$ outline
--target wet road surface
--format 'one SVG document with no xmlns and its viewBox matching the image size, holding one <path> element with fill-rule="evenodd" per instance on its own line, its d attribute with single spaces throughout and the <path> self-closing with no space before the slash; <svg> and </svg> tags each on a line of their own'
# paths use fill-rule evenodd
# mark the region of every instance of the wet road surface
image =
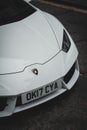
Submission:
<svg viewBox="0 0 87 130">
<path fill-rule="evenodd" d="M 58 18 L 64 25 L 67 29 L 71 35 L 75 42 L 79 51 L 79 60 L 80 68 L 81 72 L 80 77 L 78 81 L 72 89 L 72 90 L 67 92 L 56 98 L 48 102 L 31 109 L 28 110 L 14 115 L 10 117 L 0 119 L 0 130 L 87 130 L 87 14 L 79 13 L 67 10 L 43 3 L 39 2 L 31 2 L 35 5 L 41 9 L 52 14 Z"/>
</svg>

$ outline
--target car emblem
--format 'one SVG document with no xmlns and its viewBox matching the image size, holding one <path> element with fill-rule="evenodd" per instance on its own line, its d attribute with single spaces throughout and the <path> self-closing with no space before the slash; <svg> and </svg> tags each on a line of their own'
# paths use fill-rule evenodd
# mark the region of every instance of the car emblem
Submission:
<svg viewBox="0 0 87 130">
<path fill-rule="evenodd" d="M 36 68 L 31 71 L 36 75 L 38 75 L 38 70 Z"/>
</svg>

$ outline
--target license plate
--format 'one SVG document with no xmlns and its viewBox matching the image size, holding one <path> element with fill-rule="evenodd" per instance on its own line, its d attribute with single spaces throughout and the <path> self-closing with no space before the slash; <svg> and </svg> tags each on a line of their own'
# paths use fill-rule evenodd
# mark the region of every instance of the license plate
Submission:
<svg viewBox="0 0 87 130">
<path fill-rule="evenodd" d="M 58 85 L 57 81 L 54 82 L 45 86 L 39 88 L 23 94 L 21 96 L 22 100 L 22 104 L 25 104 L 35 100 L 43 97 L 52 93 L 57 90 L 58 90 Z"/>
</svg>

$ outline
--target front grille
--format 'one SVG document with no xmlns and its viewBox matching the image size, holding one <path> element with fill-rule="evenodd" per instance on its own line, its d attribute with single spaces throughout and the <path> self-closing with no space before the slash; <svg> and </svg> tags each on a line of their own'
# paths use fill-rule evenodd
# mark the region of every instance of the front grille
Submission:
<svg viewBox="0 0 87 130">
<path fill-rule="evenodd" d="M 16 106 L 21 106 L 22 105 L 21 96 L 18 96 L 16 104 Z"/>
<path fill-rule="evenodd" d="M 0 97 L 0 111 L 3 111 L 7 105 L 7 98 L 5 97 Z"/>
<path fill-rule="evenodd" d="M 74 63 L 74 64 L 70 70 L 64 77 L 64 82 L 67 84 L 69 82 L 73 75 L 75 70 L 75 67 L 76 63 Z"/>
</svg>

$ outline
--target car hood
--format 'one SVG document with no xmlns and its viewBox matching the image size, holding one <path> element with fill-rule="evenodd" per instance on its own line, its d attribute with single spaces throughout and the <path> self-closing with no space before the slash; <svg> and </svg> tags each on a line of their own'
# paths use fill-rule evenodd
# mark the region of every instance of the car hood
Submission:
<svg viewBox="0 0 87 130">
<path fill-rule="evenodd" d="M 0 26 L 0 74 L 11 73 L 22 71 L 27 66 L 34 64 L 42 64 L 46 62 L 56 55 L 59 51 L 60 49 L 58 45 L 57 40 L 55 36 L 54 32 L 51 27 L 49 23 L 46 19 L 42 12 L 38 11 L 35 12 L 35 13 L 28 17 L 20 21 L 2 26 Z"/>
</svg>

